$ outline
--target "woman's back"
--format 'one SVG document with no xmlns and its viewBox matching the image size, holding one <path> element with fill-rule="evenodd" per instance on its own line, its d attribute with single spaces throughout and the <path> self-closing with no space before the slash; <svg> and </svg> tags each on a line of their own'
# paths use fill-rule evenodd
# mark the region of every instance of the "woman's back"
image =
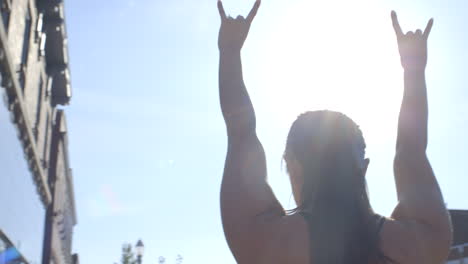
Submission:
<svg viewBox="0 0 468 264">
<path fill-rule="evenodd" d="M 220 53 L 219 87 L 222 113 L 226 123 L 228 139 L 228 148 L 221 189 L 221 214 L 225 235 L 230 248 L 238 263 L 267 264 L 281 263 L 300 264 L 383 264 L 382 256 L 401 264 L 440 264 L 446 260 L 451 242 L 451 230 L 450 219 L 436 178 L 426 155 L 428 110 L 425 77 L 425 68 L 427 61 L 427 40 L 433 23 L 431 19 L 424 33 L 420 30 L 403 34 L 394 12 L 392 16 L 404 73 L 404 95 L 399 118 L 394 170 L 398 204 L 391 217 L 384 222 L 380 229 L 375 221 L 371 221 L 373 214 L 367 195 L 365 176 L 369 162 L 365 157 L 365 143 L 359 128 L 353 121 L 342 114 L 328 111 L 306 112 L 295 121 L 288 136 L 285 157 L 294 197 L 298 206 L 296 212 L 308 212 L 313 216 L 308 219 L 298 213 L 287 215 L 268 184 L 265 152 L 256 132 L 256 116 L 243 80 L 241 50 L 260 5 L 258 0 L 247 18 L 239 17 L 235 19 L 227 16 L 220 0 L 218 6 L 222 22 L 218 42 Z"/>
<path fill-rule="evenodd" d="M 275 223 L 266 224 L 266 226 L 270 225 L 271 229 L 266 230 L 264 240 L 268 241 L 269 247 L 261 251 L 263 256 L 256 264 L 267 263 L 314 264 L 311 260 L 314 253 L 311 249 L 309 240 L 313 239 L 313 234 L 309 234 L 309 227 L 307 221 L 299 214 L 286 216 Z M 387 263 L 410 264 L 422 263 L 426 264 L 435 263 L 440 264 L 441 254 L 441 250 L 429 251 L 425 248 L 423 235 L 419 233 L 425 229 L 422 227 L 418 227 L 417 224 L 391 219 L 385 219 L 379 233 L 379 247 L 384 255 L 394 262 L 387 262 Z M 444 238 L 435 235 L 427 234 L 427 236 L 432 236 L 433 240 L 438 241 Z M 373 262 L 361 264 L 384 264 L 384 262 Z M 443 251 L 441 255 L 446 255 Z"/>
</svg>

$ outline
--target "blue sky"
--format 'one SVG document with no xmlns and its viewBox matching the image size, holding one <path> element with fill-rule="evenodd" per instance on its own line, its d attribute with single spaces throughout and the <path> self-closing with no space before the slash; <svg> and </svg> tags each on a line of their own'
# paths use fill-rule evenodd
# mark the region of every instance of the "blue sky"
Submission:
<svg viewBox="0 0 468 264">
<path fill-rule="evenodd" d="M 66 5 L 74 99 L 67 110 L 70 133 L 70 156 L 74 171 L 78 217 L 74 246 L 83 263 L 119 263 L 121 243 L 143 239 L 146 246 L 144 263 L 156 263 L 159 256 L 164 255 L 170 263 L 175 263 L 176 254 L 184 255 L 184 263 L 235 263 L 224 239 L 219 213 L 219 190 L 226 149 L 226 134 L 219 108 L 217 80 L 218 57 L 217 34 L 220 24 L 215 0 L 132 0 L 95 1 L 87 0 L 67 0 Z M 281 156 L 289 127 L 296 116 L 302 111 L 326 108 L 345 112 L 361 125 L 368 145 L 367 155 L 371 160 L 368 181 L 372 204 L 377 212 L 389 215 L 396 202 L 392 171 L 397 116 L 402 93 L 402 74 L 394 35 L 390 20 L 390 10 L 397 9 L 403 30 L 423 28 L 430 17 L 436 18 L 430 40 L 427 76 L 430 105 L 430 140 L 428 153 L 450 209 L 468 209 L 466 194 L 468 164 L 465 160 L 468 155 L 468 108 L 464 107 L 467 100 L 468 37 L 466 33 L 468 3 L 464 0 L 394 1 L 357 0 L 353 1 L 263 0 L 263 4 L 255 21 L 243 52 L 245 79 L 257 112 L 258 132 L 267 153 L 269 181 L 285 209 L 294 207 L 287 176 L 281 165 Z M 233 15 L 248 13 L 254 0 L 224 0 L 226 11 Z"/>
</svg>

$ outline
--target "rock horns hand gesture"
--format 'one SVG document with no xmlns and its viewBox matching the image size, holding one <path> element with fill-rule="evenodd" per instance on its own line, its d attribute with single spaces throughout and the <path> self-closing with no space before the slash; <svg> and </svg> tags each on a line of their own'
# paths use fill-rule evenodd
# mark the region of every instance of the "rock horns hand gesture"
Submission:
<svg viewBox="0 0 468 264">
<path fill-rule="evenodd" d="M 218 44 L 220 51 L 230 51 L 239 52 L 242 48 L 247 37 L 250 29 L 251 24 L 255 17 L 262 1 L 258 0 L 256 1 L 253 8 L 249 14 L 246 18 L 239 16 L 235 19 L 229 16 L 226 16 L 222 1 L 218 0 L 218 7 L 222 22 L 220 31 Z"/>
<path fill-rule="evenodd" d="M 414 32 L 410 31 L 404 34 L 401 28 L 395 11 L 392 11 L 391 16 L 395 33 L 396 33 L 399 50 L 402 65 L 405 70 L 412 71 L 420 71 L 425 69 L 427 62 L 427 41 L 433 25 L 433 19 L 430 19 L 428 23 L 424 32 L 419 29 Z"/>
</svg>

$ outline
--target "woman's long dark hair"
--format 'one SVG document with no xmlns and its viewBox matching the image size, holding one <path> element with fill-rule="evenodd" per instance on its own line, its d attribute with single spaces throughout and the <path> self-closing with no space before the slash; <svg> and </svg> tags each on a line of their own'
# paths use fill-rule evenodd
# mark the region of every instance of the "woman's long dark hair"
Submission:
<svg viewBox="0 0 468 264">
<path fill-rule="evenodd" d="M 372 210 L 368 197 L 364 172 L 365 164 L 364 156 L 365 148 L 365 142 L 359 127 L 349 118 L 340 113 L 328 111 L 317 111 L 304 113 L 294 122 L 288 136 L 285 156 L 287 160 L 292 157 L 303 167 L 304 179 L 301 196 L 301 204 L 292 212 L 302 214 L 309 224 L 311 253 L 311 264 L 354 264 L 383 263 L 388 260 L 382 253 L 379 246 L 378 229 L 378 218 Z"/>
</svg>

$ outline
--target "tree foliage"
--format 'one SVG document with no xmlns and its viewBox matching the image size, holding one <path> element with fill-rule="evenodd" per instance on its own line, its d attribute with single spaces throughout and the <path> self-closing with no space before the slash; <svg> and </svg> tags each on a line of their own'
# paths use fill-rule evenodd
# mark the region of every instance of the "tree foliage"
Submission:
<svg viewBox="0 0 468 264">
<path fill-rule="evenodd" d="M 133 248 L 131 244 L 127 243 L 124 243 L 122 247 L 121 264 L 138 264 L 137 258 L 134 252 L 133 253 Z M 178 264 L 182 264 L 183 260 L 183 258 L 180 254 L 176 256 L 175 263 Z M 166 264 L 167 262 L 165 257 L 161 256 L 160 256 L 158 260 L 158 264 Z"/>
<path fill-rule="evenodd" d="M 130 244 L 124 244 L 122 247 L 122 251 L 121 264 L 137 264 L 136 257 L 135 259 L 135 255 L 133 252 L 132 245 Z"/>
</svg>

